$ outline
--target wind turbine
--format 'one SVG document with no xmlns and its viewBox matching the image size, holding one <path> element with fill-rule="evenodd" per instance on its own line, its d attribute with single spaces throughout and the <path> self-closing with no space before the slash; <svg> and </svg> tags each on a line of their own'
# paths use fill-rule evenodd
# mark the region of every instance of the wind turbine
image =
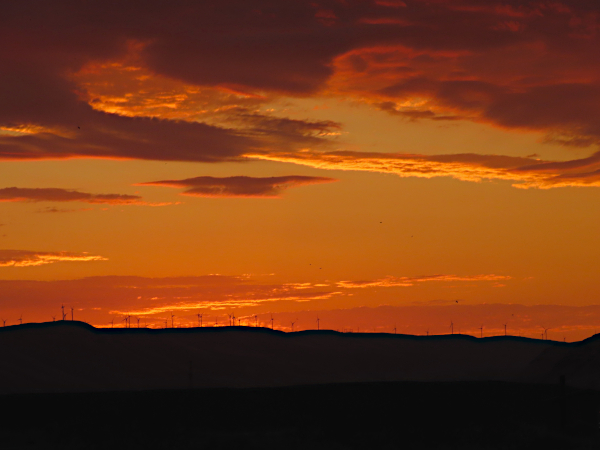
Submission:
<svg viewBox="0 0 600 450">
<path fill-rule="evenodd" d="M 114 320 L 113 318 L 110 322 L 111 324 L 111 328 L 114 328 Z"/>
<path fill-rule="evenodd" d="M 507 323 L 504 323 L 506 324 L 502 324 L 504 325 L 505 335 L 506 337 L 507 335 Z"/>
<path fill-rule="evenodd" d="M 201 328 L 202 326 L 202 314 L 197 314 L 199 323 L 200 325 Z"/>
<path fill-rule="evenodd" d="M 274 328 L 274 324 L 273 326 L 274 320 L 272 314 L 271 315 L 271 319 L 270 319 L 272 327 L 272 331 Z"/>
<path fill-rule="evenodd" d="M 482 324 L 480 328 L 479 328 L 481 333 L 480 336 L 482 339 L 483 335 L 483 326 Z"/>
<path fill-rule="evenodd" d="M 231 326 L 231 324 L 232 314 L 228 314 L 229 318 L 229 326 Z"/>
<path fill-rule="evenodd" d="M 137 318 L 138 330 L 140 327 L 140 318 L 139 317 Z"/>
<path fill-rule="evenodd" d="M 71 321 L 75 320 L 73 318 L 73 311 L 74 311 L 73 307 L 69 308 L 71 309 Z"/>
<path fill-rule="evenodd" d="M 547 340 L 547 331 L 551 328 L 547 328 L 543 326 L 542 327 L 544 330 L 545 340 Z"/>
<path fill-rule="evenodd" d="M 429 329 L 427 329 L 426 334 L 428 337 L 429 335 Z"/>
<path fill-rule="evenodd" d="M 22 313 L 20 317 L 18 320 L 19 320 L 21 325 L 22 325 Z"/>
<path fill-rule="evenodd" d="M 258 316 L 256 315 L 254 316 L 255 320 L 255 327 L 258 327 Z"/>
<path fill-rule="evenodd" d="M 125 322 L 125 328 L 129 328 L 127 326 L 128 317 L 126 315 L 124 319 L 121 320 Z"/>
<path fill-rule="evenodd" d="M 174 316 L 171 312 L 172 329 L 173 327 L 174 329 L 174 320 L 175 314 Z"/>
<path fill-rule="evenodd" d="M 397 331 L 396 324 L 394 326 L 394 333 L 395 335 Z"/>
<path fill-rule="evenodd" d="M 66 315 L 64 311 L 64 305 L 65 304 L 61 305 L 62 313 L 62 319 L 64 322 Z"/>
<path fill-rule="evenodd" d="M 52 316 L 53 322 L 55 321 L 55 316 Z"/>
<path fill-rule="evenodd" d="M 294 325 L 298 319 L 295 319 L 297 320 L 291 322 L 291 330 L 293 333 L 294 329 Z"/>
<path fill-rule="evenodd" d="M 320 328 L 320 320 L 318 316 L 316 320 L 317 324 L 317 330 L 321 329 Z"/>
<path fill-rule="evenodd" d="M 165 325 L 165 329 L 168 328 L 168 320 L 166 320 L 164 321 Z"/>
</svg>

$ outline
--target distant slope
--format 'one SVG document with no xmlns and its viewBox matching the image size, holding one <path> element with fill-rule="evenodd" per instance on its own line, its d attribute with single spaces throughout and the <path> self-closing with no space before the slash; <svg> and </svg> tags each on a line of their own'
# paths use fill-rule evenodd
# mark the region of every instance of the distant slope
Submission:
<svg viewBox="0 0 600 450">
<path fill-rule="evenodd" d="M 599 342 L 593 339 L 575 345 L 513 337 L 502 337 L 479 339 L 461 335 L 423 337 L 381 334 L 344 334 L 331 331 L 285 333 L 262 328 L 235 327 L 155 330 L 145 329 L 96 329 L 84 323 L 66 321 L 42 324 L 31 324 L 0 328 L 0 393 L 57 392 L 164 389 L 195 387 L 260 387 L 331 383 L 389 381 L 461 381 L 478 380 L 556 382 L 558 371 L 571 367 L 569 358 L 587 358 L 591 347 L 593 356 L 598 354 Z M 566 373 L 580 384 L 589 383 L 589 378 L 574 371 Z M 597 357 L 593 370 L 600 373 Z"/>
</svg>

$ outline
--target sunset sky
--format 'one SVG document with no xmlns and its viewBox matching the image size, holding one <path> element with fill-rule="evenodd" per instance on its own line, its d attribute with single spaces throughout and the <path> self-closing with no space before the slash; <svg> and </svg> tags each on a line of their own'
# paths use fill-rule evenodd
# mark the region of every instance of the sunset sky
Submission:
<svg viewBox="0 0 600 450">
<path fill-rule="evenodd" d="M 446 334 L 452 331 L 475 335 L 511 334 L 539 338 L 546 327 L 550 339 L 573 341 L 591 336 L 600 324 L 600 34 L 600 8 L 597 1 L 342 0 L 318 1 L 245 0 L 195 1 L 6 1 L 0 15 L 0 254 L 0 317 L 8 325 L 61 319 L 61 304 L 75 318 L 99 327 L 124 326 L 124 317 L 132 315 L 132 326 L 196 326 L 201 313 L 204 325 L 227 325 L 230 314 L 248 324 L 291 330 L 323 328 L 353 331 Z"/>
</svg>

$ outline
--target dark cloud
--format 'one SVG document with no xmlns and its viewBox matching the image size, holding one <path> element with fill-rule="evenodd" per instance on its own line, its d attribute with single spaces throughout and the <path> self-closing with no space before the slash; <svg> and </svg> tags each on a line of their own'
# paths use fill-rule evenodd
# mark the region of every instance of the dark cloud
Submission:
<svg viewBox="0 0 600 450">
<path fill-rule="evenodd" d="M 93 194 L 70 190 L 55 188 L 25 188 L 9 187 L 0 189 L 0 201 L 11 202 L 71 202 L 75 201 L 96 204 L 138 204 L 143 203 L 140 196 L 135 195 L 113 194 Z M 59 212 L 57 210 L 50 212 Z"/>
<path fill-rule="evenodd" d="M 598 4 L 589 0 L 524 2 L 515 0 L 482 4 L 475 0 L 447 1 L 387 1 L 231 0 L 212 2 L 137 0 L 131 2 L 58 0 L 51 3 L 10 0 L 3 2 L 0 20 L 0 67 L 0 128 L 15 129 L 29 127 L 34 133 L 16 136 L 0 135 L 0 159 L 62 158 L 80 156 L 214 162 L 240 160 L 245 153 L 268 150 L 289 151 L 308 142 L 315 145 L 326 142 L 318 124 L 257 114 L 233 112 L 230 120 L 244 123 L 243 127 L 174 120 L 157 119 L 169 106 L 151 106 L 153 118 L 131 117 L 91 108 L 106 101 L 85 97 L 89 92 L 76 75 L 91 65 L 112 63 L 134 57 L 136 66 L 149 74 L 189 85 L 232 90 L 266 97 L 284 94 L 307 96 L 319 92 L 352 97 L 378 104 L 390 102 L 387 111 L 412 119 L 450 120 L 457 117 L 497 124 L 506 127 L 547 131 L 551 142 L 579 146 L 597 142 L 600 137 L 600 86 L 597 75 L 600 68 L 600 46 L 598 42 Z M 403 106 L 417 98 L 423 101 L 419 106 Z M 135 103 L 139 115 L 144 115 L 142 101 Z M 117 82 L 106 79 L 106 87 Z"/>
<path fill-rule="evenodd" d="M 139 185 L 187 188 L 182 194 L 191 196 L 208 197 L 235 197 L 258 198 L 277 198 L 282 191 L 292 187 L 312 184 L 327 183 L 337 181 L 336 179 L 323 177 L 297 176 L 266 177 L 262 178 L 242 176 L 224 177 L 220 178 L 208 176 L 199 177 L 181 180 L 169 180 L 141 183 Z"/>
<path fill-rule="evenodd" d="M 93 210 L 90 208 L 68 209 L 52 207 L 48 207 L 35 211 L 38 213 L 66 213 L 75 212 L 86 211 Z"/>
</svg>

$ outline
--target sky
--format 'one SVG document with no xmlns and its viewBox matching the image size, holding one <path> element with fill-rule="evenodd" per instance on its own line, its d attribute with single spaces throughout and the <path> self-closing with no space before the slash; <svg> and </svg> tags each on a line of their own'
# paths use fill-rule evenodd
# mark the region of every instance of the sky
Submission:
<svg viewBox="0 0 600 450">
<path fill-rule="evenodd" d="M 98 327 L 137 326 L 158 327 L 238 324 L 267 326 L 286 331 L 322 328 L 353 331 L 423 334 L 515 335 L 573 341 L 594 335 L 600 319 L 599 237 L 600 209 L 600 9 L 596 1 L 346 0 L 315 1 L 237 0 L 205 1 L 57 1 L 50 3 L 7 0 L 0 19 L 0 123 L 0 317 L 6 325 L 62 319 L 62 312 Z"/>
</svg>

